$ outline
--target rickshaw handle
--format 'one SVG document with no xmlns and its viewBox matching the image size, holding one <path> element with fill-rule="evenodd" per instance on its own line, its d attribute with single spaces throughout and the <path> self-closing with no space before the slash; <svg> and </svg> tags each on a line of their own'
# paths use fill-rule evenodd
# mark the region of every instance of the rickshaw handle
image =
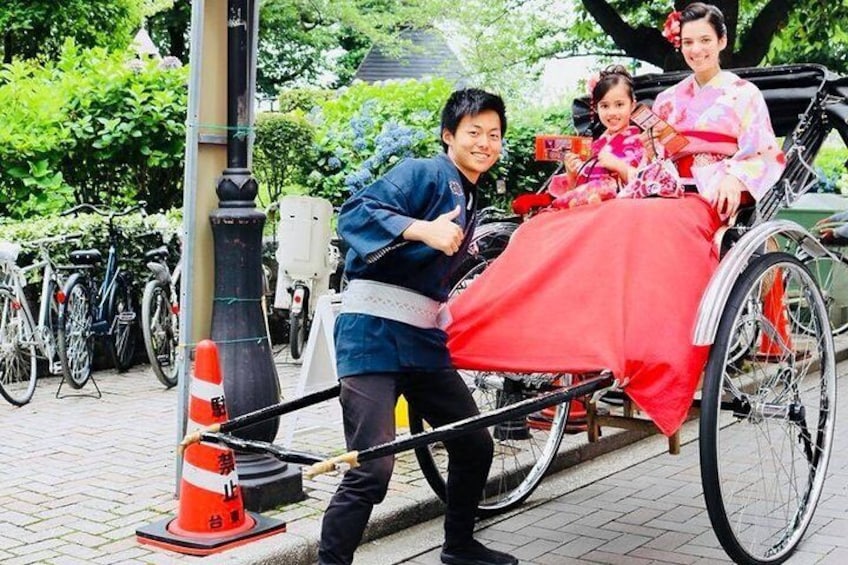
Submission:
<svg viewBox="0 0 848 565">
<path fill-rule="evenodd" d="M 180 455 L 187 446 L 201 441 L 203 433 L 227 433 L 242 428 L 316 404 L 322 401 L 338 397 L 340 393 L 340 385 L 335 385 L 329 388 L 321 390 L 290 401 L 267 406 L 231 419 L 225 422 L 214 424 L 203 430 L 197 430 L 187 434 L 180 443 L 178 448 Z"/>
<path fill-rule="evenodd" d="M 526 416 L 535 411 L 587 395 L 613 384 L 615 378 L 607 372 L 569 386 L 490 411 L 410 436 L 404 437 L 359 451 L 351 451 L 312 465 L 304 470 L 304 474 L 307 479 L 335 469 L 338 464 L 344 463 L 353 468 L 366 461 L 425 446 L 438 441 L 445 441 L 464 434 L 518 417 Z"/>
</svg>

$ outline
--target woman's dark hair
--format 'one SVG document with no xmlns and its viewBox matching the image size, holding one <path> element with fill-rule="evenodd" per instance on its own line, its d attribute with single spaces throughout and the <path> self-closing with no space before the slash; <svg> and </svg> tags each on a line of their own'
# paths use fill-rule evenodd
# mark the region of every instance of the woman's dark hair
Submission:
<svg viewBox="0 0 848 565">
<path fill-rule="evenodd" d="M 507 127 L 504 102 L 500 96 L 475 88 L 467 88 L 452 92 L 442 111 L 440 133 L 447 130 L 455 134 L 461 120 L 466 116 L 475 116 L 481 112 L 491 110 L 498 114 L 500 121 L 501 136 L 505 134 Z M 442 140 L 442 147 L 446 153 L 448 149 L 447 144 Z"/>
<path fill-rule="evenodd" d="M 727 35 L 727 30 L 723 13 L 716 6 L 700 2 L 696 2 L 686 6 L 681 12 L 680 21 L 681 32 L 683 26 L 687 23 L 703 19 L 707 19 L 708 23 L 713 27 L 719 40 Z"/>
<path fill-rule="evenodd" d="M 620 84 L 625 84 L 631 98 L 634 98 L 633 83 L 632 77 L 625 67 L 621 65 L 611 65 L 599 72 L 599 78 L 591 93 L 591 103 L 593 107 L 614 87 Z"/>
</svg>

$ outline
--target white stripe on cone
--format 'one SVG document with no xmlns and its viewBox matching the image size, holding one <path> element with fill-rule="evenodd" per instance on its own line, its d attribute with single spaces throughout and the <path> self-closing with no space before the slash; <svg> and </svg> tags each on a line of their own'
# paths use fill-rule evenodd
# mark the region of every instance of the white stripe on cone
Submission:
<svg viewBox="0 0 848 565">
<path fill-rule="evenodd" d="M 182 479 L 198 488 L 218 494 L 224 495 L 231 494 L 233 490 L 227 491 L 226 487 L 232 488 L 238 485 L 238 473 L 234 471 L 224 475 L 196 467 L 185 461 L 183 468 Z"/>
<path fill-rule="evenodd" d="M 210 401 L 214 398 L 220 398 L 224 396 L 223 386 L 220 384 L 213 384 L 196 378 L 192 378 L 190 391 L 191 395 L 199 399 L 199 400 Z"/>
</svg>

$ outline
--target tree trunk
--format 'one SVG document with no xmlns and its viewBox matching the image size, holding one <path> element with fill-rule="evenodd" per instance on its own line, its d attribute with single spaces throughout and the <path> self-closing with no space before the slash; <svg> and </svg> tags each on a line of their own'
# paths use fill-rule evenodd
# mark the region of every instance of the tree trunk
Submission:
<svg viewBox="0 0 848 565">
<path fill-rule="evenodd" d="M 3 63 L 7 64 L 12 62 L 13 50 L 14 49 L 13 42 L 12 33 L 8 31 L 3 35 Z"/>
</svg>

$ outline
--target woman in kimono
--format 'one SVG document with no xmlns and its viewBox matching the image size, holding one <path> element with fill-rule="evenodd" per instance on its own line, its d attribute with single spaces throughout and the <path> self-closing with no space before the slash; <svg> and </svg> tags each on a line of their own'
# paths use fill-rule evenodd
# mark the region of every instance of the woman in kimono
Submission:
<svg viewBox="0 0 848 565">
<path fill-rule="evenodd" d="M 669 17 L 670 37 L 678 43 L 692 75 L 659 95 L 654 108 L 658 114 L 691 139 L 686 156 L 676 162 L 688 192 L 682 198 L 612 199 L 598 205 L 538 215 L 518 228 L 504 253 L 463 293 L 450 303 L 449 346 L 454 364 L 459 368 L 521 372 L 586 373 L 609 368 L 622 385 L 626 394 L 669 436 L 684 422 L 709 351 L 691 344 L 698 306 L 719 259 L 715 237 L 718 230 L 745 200 L 761 198 L 781 175 L 785 161 L 773 133 L 764 99 L 755 86 L 719 68 L 719 54 L 728 44 L 723 15 L 716 7 L 695 3 Z"/>
</svg>

